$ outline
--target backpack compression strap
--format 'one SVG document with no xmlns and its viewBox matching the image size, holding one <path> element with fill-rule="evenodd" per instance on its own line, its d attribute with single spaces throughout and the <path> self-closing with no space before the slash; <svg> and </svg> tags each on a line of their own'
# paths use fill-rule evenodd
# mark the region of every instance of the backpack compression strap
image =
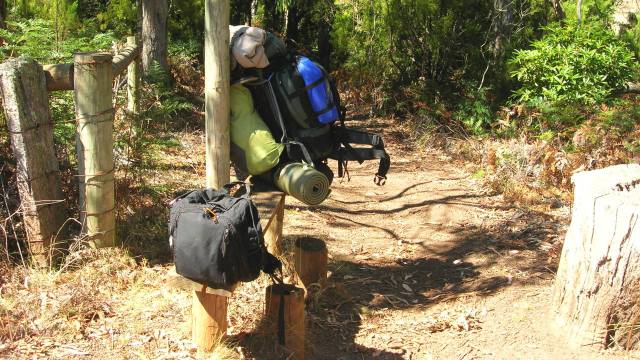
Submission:
<svg viewBox="0 0 640 360">
<path fill-rule="evenodd" d="M 349 161 L 358 161 L 360 164 L 366 160 L 380 159 L 378 171 L 374 178 L 374 182 L 378 185 L 384 185 L 386 182 L 386 176 L 390 167 L 390 157 L 384 148 L 384 144 L 382 139 L 379 135 L 370 133 L 347 129 L 341 126 L 334 128 L 339 142 L 342 145 L 332 153 L 330 157 L 339 161 L 339 167 L 342 168 L 344 162 Z M 354 148 L 350 144 L 371 145 L 371 148 Z"/>
</svg>

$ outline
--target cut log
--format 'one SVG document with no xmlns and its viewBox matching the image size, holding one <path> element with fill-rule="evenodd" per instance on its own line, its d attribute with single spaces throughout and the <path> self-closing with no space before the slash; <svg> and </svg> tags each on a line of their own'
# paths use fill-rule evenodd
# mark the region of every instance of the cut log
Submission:
<svg viewBox="0 0 640 360">
<path fill-rule="evenodd" d="M 303 286 L 307 289 L 313 284 L 321 284 L 325 282 L 327 277 L 327 272 L 328 252 L 325 242 L 316 238 L 307 237 L 297 238 L 295 243 L 294 258 L 295 270 Z"/>
<path fill-rule="evenodd" d="M 52 91 L 56 91 L 73 90 L 74 86 L 74 69 L 73 64 L 57 64 L 55 65 L 44 65 L 45 77 L 46 75 L 47 90 Z"/>
<path fill-rule="evenodd" d="M 304 360 L 305 334 L 304 290 L 289 284 L 275 284 L 266 288 L 266 315 L 268 327 L 268 333 L 276 336 L 281 349 L 284 353 L 282 358 L 297 360 Z"/>
<path fill-rule="evenodd" d="M 619 165 L 604 169 L 576 174 L 572 179 L 575 185 L 572 221 L 566 236 L 554 289 L 553 308 L 557 327 L 573 346 L 586 346 L 600 348 L 608 348 L 618 345 L 625 347 L 634 347 L 638 341 L 640 285 L 640 165 Z"/>
<path fill-rule="evenodd" d="M 59 233 L 68 216 L 64 196 L 62 192 L 58 161 L 55 154 L 53 132 L 53 122 L 50 115 L 45 75 L 41 66 L 33 60 L 22 58 L 9 60 L 0 66 L 0 91 L 3 101 L 3 105 L 13 152 L 17 162 L 17 180 L 25 226 L 31 253 L 36 264 L 42 266 L 46 265 L 51 243 L 56 241 Z"/>
</svg>

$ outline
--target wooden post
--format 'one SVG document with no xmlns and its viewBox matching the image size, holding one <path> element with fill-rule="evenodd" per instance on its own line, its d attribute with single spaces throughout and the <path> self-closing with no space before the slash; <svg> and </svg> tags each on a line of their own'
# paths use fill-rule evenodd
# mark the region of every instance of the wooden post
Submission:
<svg viewBox="0 0 640 360">
<path fill-rule="evenodd" d="M 33 60 L 22 57 L 17 59 L 11 59 L 0 65 L 0 90 L 12 147 L 17 163 L 17 180 L 26 231 L 31 252 L 37 265 L 46 265 L 47 252 L 67 218 L 67 214 L 64 196 L 62 192 L 58 163 L 55 153 L 53 135 L 53 123 L 50 115 L 45 75 L 41 66 Z"/>
<path fill-rule="evenodd" d="M 267 287 L 266 292 L 266 314 L 269 327 L 269 333 L 277 336 L 280 345 L 285 352 L 285 358 L 296 360 L 304 360 L 305 338 L 304 290 L 289 284 L 278 284 Z"/>
<path fill-rule="evenodd" d="M 305 237 L 296 239 L 294 253 L 294 262 L 295 270 L 300 280 L 305 288 L 309 290 L 309 286 L 316 283 L 321 284 L 326 281 L 327 275 L 328 251 L 325 242 L 317 238 Z"/>
<path fill-rule="evenodd" d="M 138 114 L 139 110 L 140 78 L 140 62 L 139 57 L 131 62 L 128 67 L 127 76 L 127 96 L 128 94 L 127 110 L 132 114 Z M 131 46 L 137 46 L 137 41 L 135 36 L 128 36 L 127 39 L 127 44 Z"/>
<path fill-rule="evenodd" d="M 575 187 L 572 220 L 566 236 L 555 284 L 552 308 L 558 329 L 573 347 L 588 346 L 599 348 L 608 348 L 616 344 L 625 347 L 634 347 L 638 344 L 640 332 L 640 208 L 640 165 L 620 165 L 589 172 L 578 173 L 572 177 Z"/>
<path fill-rule="evenodd" d="M 192 339 L 201 351 L 211 352 L 226 333 L 227 329 L 227 310 L 228 298 L 224 296 L 210 294 L 204 291 L 194 291 L 192 299 Z"/>
<path fill-rule="evenodd" d="M 107 53 L 80 53 L 74 55 L 74 98 L 76 106 L 77 128 L 77 153 L 78 157 L 81 219 L 83 224 L 83 232 L 87 235 L 92 244 L 98 248 L 103 247 L 115 246 L 115 211 L 113 137 L 113 124 L 114 116 L 112 86 L 113 75 L 112 64 L 112 56 Z"/>
<path fill-rule="evenodd" d="M 219 188 L 230 181 L 230 177 L 230 118 L 230 74 L 229 51 L 229 19 L 230 13 L 229 0 L 206 0 L 205 5 L 205 112 L 206 134 L 206 161 L 207 187 Z"/>
<path fill-rule="evenodd" d="M 205 116 L 206 138 L 206 187 L 220 188 L 230 181 L 230 124 L 230 99 L 229 28 L 229 19 L 230 13 L 229 0 L 205 0 Z M 220 295 L 210 294 L 204 291 L 194 291 L 192 306 L 192 332 L 193 340 L 200 350 L 211 351 L 211 345 L 220 337 L 226 335 L 227 298 Z"/>
</svg>

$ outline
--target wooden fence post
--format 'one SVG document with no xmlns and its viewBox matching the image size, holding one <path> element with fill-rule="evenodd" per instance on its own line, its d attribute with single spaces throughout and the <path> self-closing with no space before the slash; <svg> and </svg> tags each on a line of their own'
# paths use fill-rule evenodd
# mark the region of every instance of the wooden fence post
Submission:
<svg viewBox="0 0 640 360">
<path fill-rule="evenodd" d="M 80 192 L 80 209 L 84 232 L 94 246 L 99 247 L 115 246 L 115 208 L 113 138 L 113 125 L 114 115 L 112 87 L 113 76 L 112 63 L 112 55 L 105 53 L 79 53 L 74 55 L 74 98 L 76 106 L 77 127 L 77 146 Z"/>
<path fill-rule="evenodd" d="M 206 187 L 220 188 L 230 181 L 230 99 L 229 26 L 230 9 L 229 0 L 205 0 L 205 116 L 206 138 Z M 192 338 L 201 350 L 211 351 L 216 339 L 226 335 L 227 298 L 223 298 L 219 295 L 210 294 L 205 291 L 194 291 L 192 306 Z"/>
<path fill-rule="evenodd" d="M 47 253 L 67 218 L 65 201 L 61 188 L 59 168 L 55 153 L 53 135 L 53 123 L 50 115 L 45 75 L 41 66 L 33 60 L 22 57 L 17 59 L 11 59 L 0 65 L 0 89 L 12 147 L 17 163 L 17 179 L 26 230 L 31 252 L 37 265 L 46 265 Z"/>
<path fill-rule="evenodd" d="M 138 114 L 139 110 L 140 92 L 140 58 L 138 58 L 133 60 L 128 67 L 127 76 L 127 96 L 128 100 L 127 105 L 127 110 L 132 114 Z M 127 39 L 127 45 L 137 46 L 137 40 L 135 36 L 128 36 Z"/>
<path fill-rule="evenodd" d="M 229 36 L 229 17 L 230 11 L 229 0 L 207 0 L 205 7 L 205 102 L 206 146 L 206 161 L 207 187 L 219 188 L 230 181 L 230 83 Z"/>
</svg>

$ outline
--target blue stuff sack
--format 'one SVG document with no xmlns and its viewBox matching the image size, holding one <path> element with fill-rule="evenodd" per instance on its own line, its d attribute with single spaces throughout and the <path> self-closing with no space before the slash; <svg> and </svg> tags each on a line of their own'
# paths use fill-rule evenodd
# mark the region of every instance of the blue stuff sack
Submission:
<svg viewBox="0 0 640 360">
<path fill-rule="evenodd" d="M 306 91 L 312 110 L 317 117 L 317 121 L 321 124 L 329 124 L 335 121 L 339 118 L 339 113 L 333 99 L 333 95 L 330 84 L 325 72 L 322 68 L 307 57 L 300 56 L 297 63 L 297 69 L 305 84 Z"/>
</svg>

